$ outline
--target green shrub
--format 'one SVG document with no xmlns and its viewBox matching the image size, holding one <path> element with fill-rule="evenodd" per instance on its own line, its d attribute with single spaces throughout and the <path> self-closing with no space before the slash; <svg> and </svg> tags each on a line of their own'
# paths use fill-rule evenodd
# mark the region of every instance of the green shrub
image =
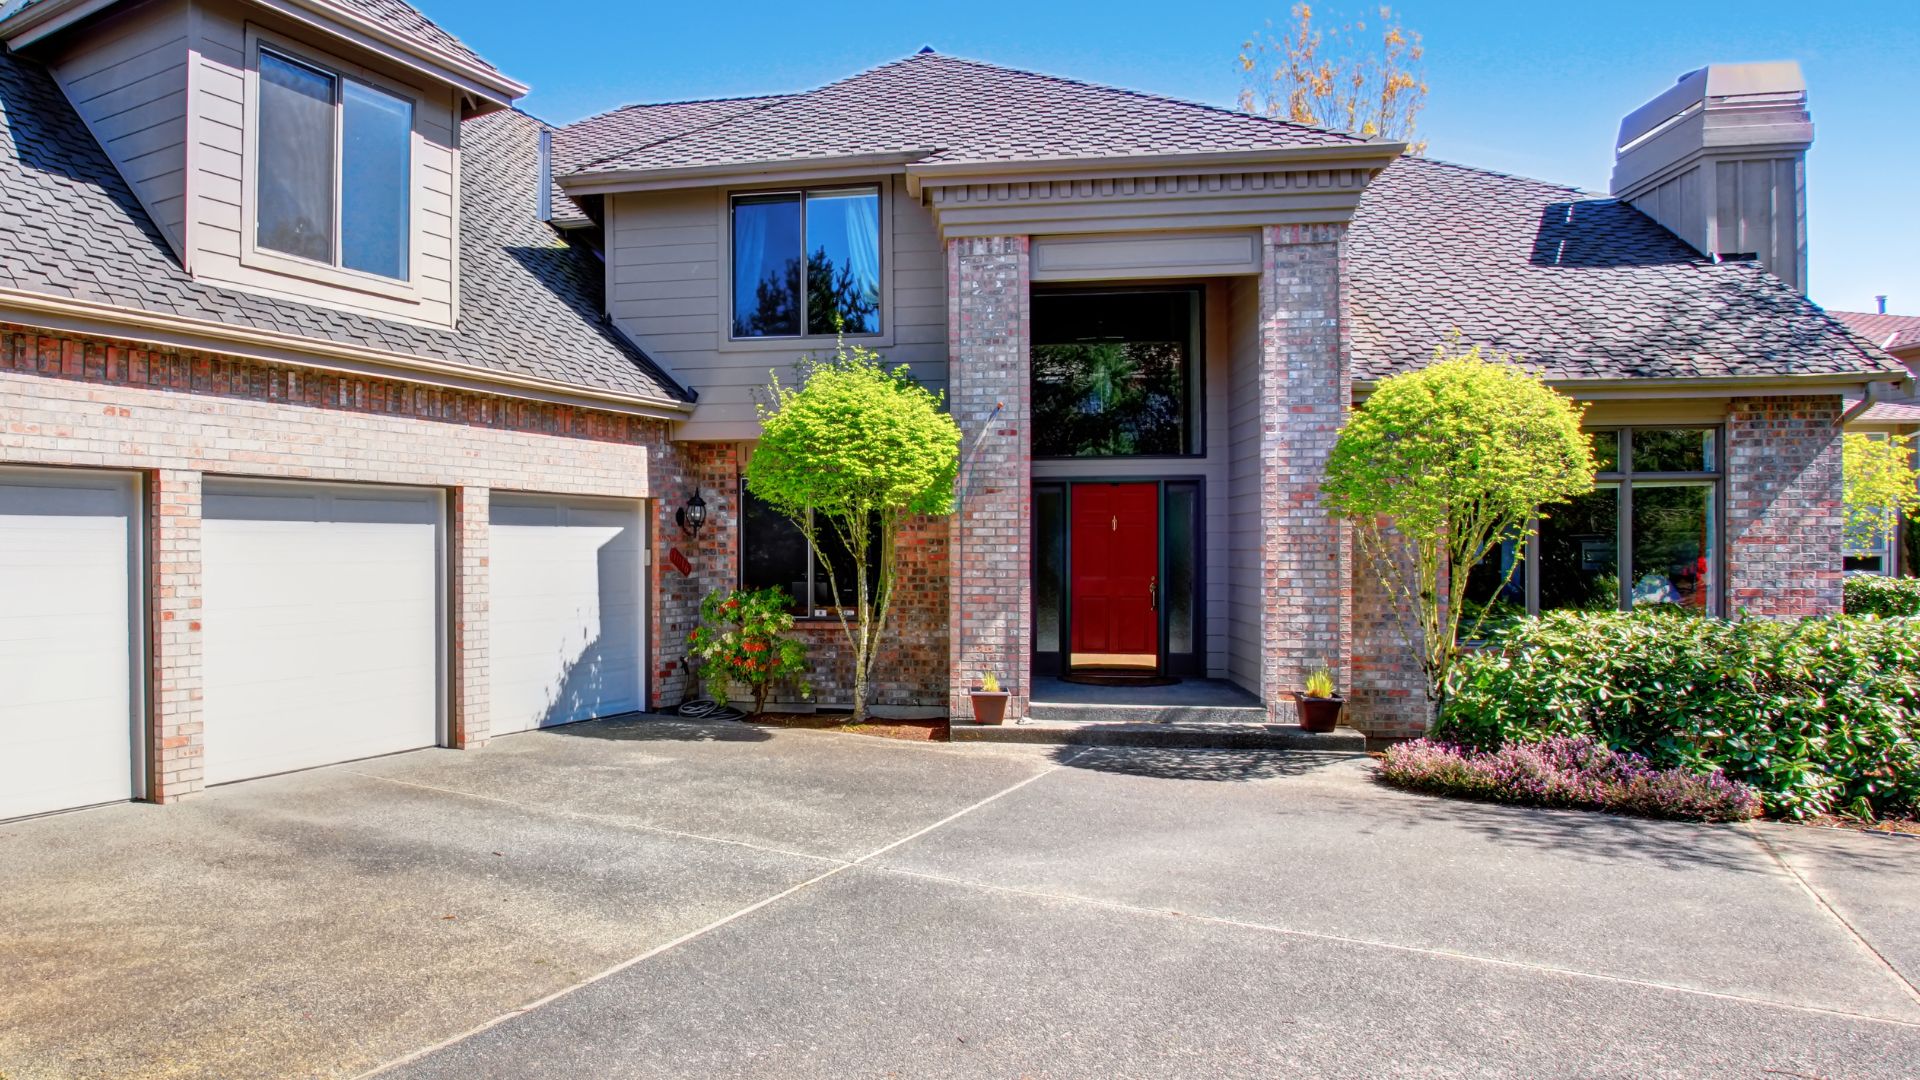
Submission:
<svg viewBox="0 0 1920 1080">
<path fill-rule="evenodd" d="M 808 669 L 805 644 L 789 636 L 795 621 L 788 608 L 792 600 L 783 589 L 721 590 L 709 593 L 701 603 L 701 622 L 688 636 L 689 657 L 699 662 L 699 675 L 714 703 L 727 706 L 734 685 L 744 685 L 752 696 L 754 716 L 764 712 L 767 698 L 775 683 L 793 678 L 803 694 L 812 692 L 803 676 Z"/>
<path fill-rule="evenodd" d="M 1920 615 L 1920 578 L 1892 578 L 1869 574 L 1855 574 L 1847 577 L 1844 583 L 1844 608 L 1848 615 L 1876 615 L 1884 617 L 1911 616 Z"/>
<path fill-rule="evenodd" d="M 1657 767 L 1708 773 L 1715 769 L 1760 791 L 1769 812 L 1799 817 L 1832 812 L 1866 817 L 1914 813 L 1920 800 L 1920 620 L 1831 617 L 1790 622 L 1749 619 L 1722 620 L 1645 610 L 1628 613 L 1553 612 L 1517 623 L 1495 635 L 1487 648 L 1461 665 L 1432 737 L 1482 749 L 1561 736 L 1588 735 L 1615 749 L 1643 754 Z"/>
</svg>

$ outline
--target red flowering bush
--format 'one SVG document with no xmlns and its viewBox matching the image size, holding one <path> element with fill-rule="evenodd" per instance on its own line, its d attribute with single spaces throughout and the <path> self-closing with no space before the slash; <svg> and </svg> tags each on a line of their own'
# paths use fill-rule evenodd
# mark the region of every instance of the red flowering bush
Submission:
<svg viewBox="0 0 1920 1080">
<path fill-rule="evenodd" d="M 775 683 L 791 679 L 803 695 L 812 691 L 804 676 L 808 669 L 805 646 L 798 640 L 785 636 L 793 629 L 794 618 L 787 609 L 791 599 L 783 589 L 771 589 L 719 591 L 708 594 L 701 604 L 702 623 L 689 634 L 689 655 L 699 663 L 698 673 L 711 699 L 724 706 L 736 686 L 746 686 L 753 699 L 753 714 L 763 712 L 767 696 Z"/>
<path fill-rule="evenodd" d="M 1487 751 L 1424 739 L 1389 747 L 1379 768 L 1380 778 L 1397 786 L 1430 793 L 1538 806 L 1607 810 L 1650 817 L 1710 821 L 1739 821 L 1759 816 L 1762 806 L 1759 794 L 1750 786 L 1731 780 L 1719 769 L 1703 774 L 1679 768 L 1657 769 L 1641 754 L 1614 751 L 1588 736 L 1557 736 L 1533 743 L 1512 742 Z"/>
</svg>

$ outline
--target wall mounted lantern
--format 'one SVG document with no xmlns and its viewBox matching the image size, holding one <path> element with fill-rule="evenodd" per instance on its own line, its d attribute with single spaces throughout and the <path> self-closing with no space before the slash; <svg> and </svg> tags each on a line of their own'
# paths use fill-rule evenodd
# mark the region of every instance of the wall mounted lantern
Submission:
<svg viewBox="0 0 1920 1080">
<path fill-rule="evenodd" d="M 706 520 L 706 504 L 696 489 L 685 506 L 676 510 L 676 518 L 680 526 L 689 537 L 695 537 Z"/>
</svg>

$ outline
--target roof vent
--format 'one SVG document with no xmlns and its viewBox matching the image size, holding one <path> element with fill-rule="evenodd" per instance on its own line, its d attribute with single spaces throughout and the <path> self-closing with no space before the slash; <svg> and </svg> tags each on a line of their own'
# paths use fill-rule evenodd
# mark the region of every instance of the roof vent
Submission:
<svg viewBox="0 0 1920 1080">
<path fill-rule="evenodd" d="M 1680 76 L 1675 85 L 1623 118 L 1616 144 L 1612 190 L 1706 255 L 1730 259 L 1739 254 L 1754 253 L 1769 270 L 1804 292 L 1806 287 L 1805 196 L 1804 156 L 1814 137 L 1804 79 L 1796 61 L 1711 65 Z"/>
<path fill-rule="evenodd" d="M 918 51 L 917 55 L 922 55 L 935 54 L 936 50 L 930 45 L 925 45 Z"/>
</svg>

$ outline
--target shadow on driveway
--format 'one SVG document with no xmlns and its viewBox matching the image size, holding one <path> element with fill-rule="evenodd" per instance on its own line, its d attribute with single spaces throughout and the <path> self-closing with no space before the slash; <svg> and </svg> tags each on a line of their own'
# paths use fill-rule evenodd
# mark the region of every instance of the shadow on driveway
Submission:
<svg viewBox="0 0 1920 1080">
<path fill-rule="evenodd" d="M 1311 773 L 1355 760 L 1354 756 L 1303 752 L 1208 750 L 1137 747 L 1106 747 L 1060 746 L 1052 753 L 1055 760 L 1063 766 L 1116 774 L 1163 779 L 1226 782 L 1247 782 L 1282 779 Z"/>
</svg>

